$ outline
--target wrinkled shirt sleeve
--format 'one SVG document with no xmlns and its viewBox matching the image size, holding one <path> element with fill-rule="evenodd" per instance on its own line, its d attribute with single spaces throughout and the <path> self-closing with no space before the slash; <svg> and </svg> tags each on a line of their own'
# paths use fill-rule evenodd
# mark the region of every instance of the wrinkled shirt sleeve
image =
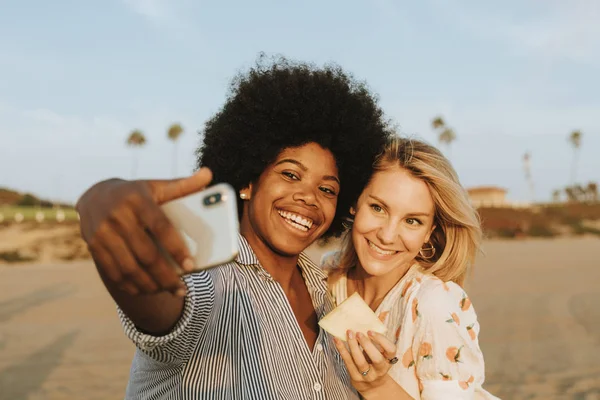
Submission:
<svg viewBox="0 0 600 400">
<path fill-rule="evenodd" d="M 206 271 L 187 275 L 182 278 L 187 287 L 187 292 L 184 302 L 184 307 L 181 317 L 174 327 L 168 334 L 161 336 L 156 336 L 140 331 L 127 315 L 117 306 L 117 311 L 124 330 L 126 334 L 139 350 L 152 360 L 167 364 L 181 364 L 189 359 L 197 341 L 203 330 L 214 305 L 215 293 L 211 277 Z"/>
</svg>

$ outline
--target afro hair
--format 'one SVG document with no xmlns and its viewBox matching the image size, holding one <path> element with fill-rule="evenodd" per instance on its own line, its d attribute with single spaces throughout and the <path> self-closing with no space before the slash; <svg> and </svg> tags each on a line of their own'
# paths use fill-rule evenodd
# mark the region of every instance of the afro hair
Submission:
<svg viewBox="0 0 600 400">
<path fill-rule="evenodd" d="M 332 153 L 336 161 L 341 184 L 336 213 L 332 224 L 323 237 L 339 236 L 344 230 L 343 223 L 371 175 L 374 160 L 391 134 L 375 96 L 369 91 L 365 83 L 357 81 L 338 66 L 330 65 L 319 68 L 311 64 L 291 61 L 283 57 L 268 58 L 263 53 L 248 72 L 238 74 L 233 80 L 224 106 L 205 123 L 202 146 L 197 150 L 198 167 L 205 166 L 213 171 L 213 184 L 226 181 L 238 191 L 257 181 L 264 170 L 275 160 L 282 150 L 314 142 Z M 243 205 L 238 198 L 238 209 L 241 216 Z"/>
</svg>

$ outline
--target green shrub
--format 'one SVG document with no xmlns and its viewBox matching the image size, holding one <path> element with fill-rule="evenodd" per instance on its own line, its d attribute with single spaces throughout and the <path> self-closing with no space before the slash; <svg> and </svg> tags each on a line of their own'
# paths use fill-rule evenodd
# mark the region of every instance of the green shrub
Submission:
<svg viewBox="0 0 600 400">
<path fill-rule="evenodd" d="M 39 202 L 39 199 L 30 194 L 26 194 L 15 204 L 18 206 L 24 206 L 28 207 L 37 206 Z"/>
<path fill-rule="evenodd" d="M 532 237 L 546 237 L 544 238 L 555 237 L 557 234 L 553 230 L 546 226 L 540 225 L 534 225 L 528 230 L 527 234 Z"/>
<path fill-rule="evenodd" d="M 0 260 L 10 263 L 23 262 L 33 261 L 34 259 L 31 257 L 27 257 L 20 254 L 17 250 L 14 251 L 0 252 Z"/>
<path fill-rule="evenodd" d="M 512 239 L 516 237 L 517 235 L 517 231 L 514 229 L 504 228 L 506 229 L 500 229 L 495 232 L 496 236 L 502 238 L 508 238 Z"/>
</svg>

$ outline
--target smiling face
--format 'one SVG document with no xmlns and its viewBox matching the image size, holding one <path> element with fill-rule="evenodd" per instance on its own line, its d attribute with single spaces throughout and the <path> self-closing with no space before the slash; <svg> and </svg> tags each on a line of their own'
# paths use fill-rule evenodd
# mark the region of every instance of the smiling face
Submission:
<svg viewBox="0 0 600 400">
<path fill-rule="evenodd" d="M 273 163 L 266 168 L 257 181 L 241 192 L 250 198 L 245 202 L 240 228 L 242 234 L 253 245 L 265 246 L 271 251 L 283 256 L 296 256 L 326 232 L 331 224 L 335 215 L 338 194 L 340 189 L 337 166 L 332 153 L 315 143 L 311 143 L 298 147 L 284 149 Z"/>
<path fill-rule="evenodd" d="M 384 276 L 390 274 L 398 274 L 402 276 L 412 264 L 420 249 L 428 240 L 434 229 L 434 217 L 435 205 L 426 183 L 398 166 L 393 166 L 384 170 L 375 172 L 370 182 L 361 195 L 357 203 L 356 212 L 352 229 L 352 239 L 362 268 L 368 276 Z"/>
</svg>

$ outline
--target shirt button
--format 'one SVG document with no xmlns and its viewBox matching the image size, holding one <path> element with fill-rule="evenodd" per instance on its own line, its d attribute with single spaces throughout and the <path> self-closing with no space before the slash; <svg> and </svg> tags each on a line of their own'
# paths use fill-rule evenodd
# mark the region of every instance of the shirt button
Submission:
<svg viewBox="0 0 600 400">
<path fill-rule="evenodd" d="M 317 383 L 314 383 L 313 389 L 317 392 L 318 392 L 322 389 L 322 385 L 320 383 L 316 382 Z"/>
<path fill-rule="evenodd" d="M 316 350 L 320 352 L 323 351 L 323 346 L 319 343 L 318 345 L 317 343 Z"/>
</svg>

